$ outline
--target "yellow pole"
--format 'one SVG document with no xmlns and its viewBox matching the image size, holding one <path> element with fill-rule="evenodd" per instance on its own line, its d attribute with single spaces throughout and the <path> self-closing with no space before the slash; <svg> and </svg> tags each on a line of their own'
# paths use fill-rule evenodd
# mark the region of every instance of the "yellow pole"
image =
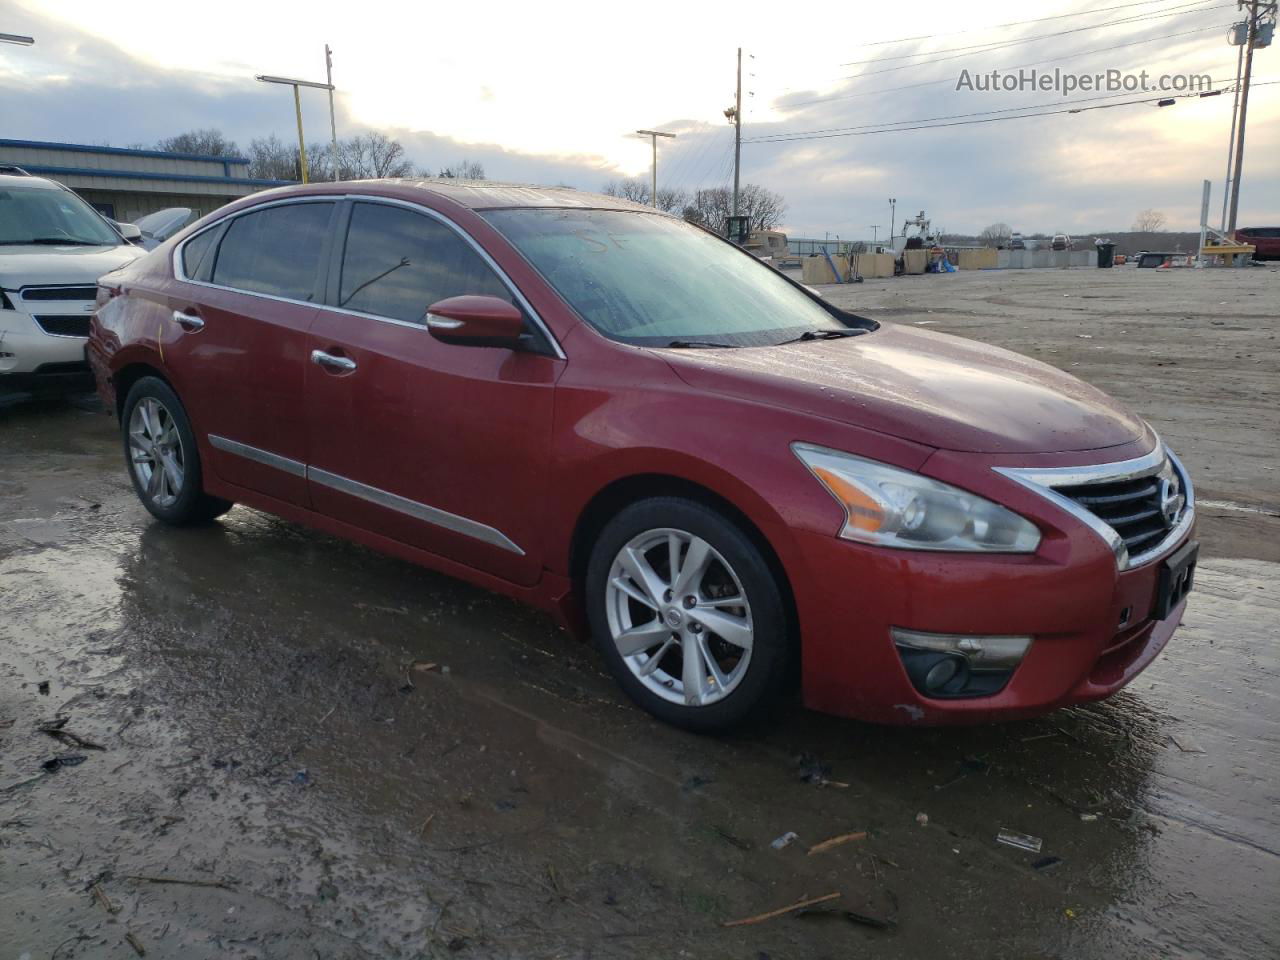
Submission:
<svg viewBox="0 0 1280 960">
<path fill-rule="evenodd" d="M 299 87 L 294 83 L 293 88 L 294 94 L 300 156 L 300 164 L 301 182 L 305 184 L 309 182 L 308 170 L 302 121 L 300 102 Z"/>
</svg>

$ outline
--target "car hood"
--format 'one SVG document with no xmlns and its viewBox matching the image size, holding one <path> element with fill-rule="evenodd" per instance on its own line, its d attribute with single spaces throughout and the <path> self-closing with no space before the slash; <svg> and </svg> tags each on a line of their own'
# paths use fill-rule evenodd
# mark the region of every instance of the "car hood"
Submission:
<svg viewBox="0 0 1280 960">
<path fill-rule="evenodd" d="M 12 290 L 25 286 L 52 284 L 94 284 L 100 276 L 136 260 L 145 252 L 135 246 L 122 244 L 114 246 L 73 246 L 63 247 L 43 245 L 0 246 L 0 287 Z"/>
<path fill-rule="evenodd" d="M 942 449 L 990 453 L 1049 453 L 1102 448 L 1130 442 L 1144 435 L 1144 423 L 1101 391 L 1052 366 L 1006 350 L 962 338 L 885 323 L 873 333 L 839 340 L 821 340 L 761 348 L 661 351 L 679 377 L 693 387 L 817 415 Z"/>
</svg>

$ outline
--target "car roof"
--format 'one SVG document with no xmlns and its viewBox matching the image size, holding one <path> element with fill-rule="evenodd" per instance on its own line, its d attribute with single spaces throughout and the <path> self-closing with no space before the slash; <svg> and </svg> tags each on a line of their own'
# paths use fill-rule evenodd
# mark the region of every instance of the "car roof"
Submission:
<svg viewBox="0 0 1280 960">
<path fill-rule="evenodd" d="M 657 213 L 656 208 L 616 197 L 583 191 L 564 186 L 550 187 L 516 183 L 448 178 L 385 178 L 353 181 L 321 182 L 284 187 L 251 195 L 246 201 L 276 200 L 299 194 L 362 194 L 393 197 L 411 201 L 442 200 L 473 210 L 516 208 L 565 208 L 622 210 Z"/>
<path fill-rule="evenodd" d="M 53 181 L 40 177 L 24 174 L 0 174 L 0 187 L 22 187 L 57 190 L 62 189 L 60 185 Z"/>
</svg>

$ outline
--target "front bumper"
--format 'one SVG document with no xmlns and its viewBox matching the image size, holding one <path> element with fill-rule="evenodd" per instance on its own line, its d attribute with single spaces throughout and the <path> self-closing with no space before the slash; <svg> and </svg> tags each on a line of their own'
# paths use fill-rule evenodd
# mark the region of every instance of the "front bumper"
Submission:
<svg viewBox="0 0 1280 960">
<path fill-rule="evenodd" d="M 973 723 L 1033 717 L 1067 705 L 1106 698 L 1127 684 L 1159 654 L 1180 622 L 1185 602 L 1179 603 L 1163 621 L 1153 620 L 1162 557 L 1132 569 L 1119 570 L 1112 549 L 1085 527 L 1065 527 L 1051 536 L 1049 547 L 1032 556 L 929 553 L 868 547 L 812 532 L 796 532 L 795 544 L 804 575 L 792 578 L 802 638 L 803 695 L 806 705 L 816 710 L 876 722 L 896 724 Z M 987 697 L 936 699 L 921 695 L 911 683 L 891 636 L 893 627 L 944 634 L 1031 635 L 1035 640 L 1004 688 Z M 1173 553 L 1194 536 L 1194 527 L 1167 552 Z"/>
<path fill-rule="evenodd" d="M 7 384 L 15 383 L 19 377 L 25 382 L 45 376 L 70 372 L 84 374 L 89 372 L 83 356 L 87 337 L 51 335 L 40 328 L 33 316 L 18 310 L 0 310 L 0 382 Z"/>
</svg>

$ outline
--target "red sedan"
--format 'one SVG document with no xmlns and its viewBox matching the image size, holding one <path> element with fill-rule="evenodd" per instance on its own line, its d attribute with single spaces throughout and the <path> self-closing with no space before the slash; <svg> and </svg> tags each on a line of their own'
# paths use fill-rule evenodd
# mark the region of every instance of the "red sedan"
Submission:
<svg viewBox="0 0 1280 960">
<path fill-rule="evenodd" d="M 1100 392 L 1052 367 L 990 346 L 845 313 L 723 239 L 646 207 L 574 191 L 423 180 L 289 187 L 231 203 L 102 281 L 88 352 L 103 398 L 119 415 L 129 474 L 145 507 L 168 524 L 207 521 L 240 503 L 339 535 L 548 609 L 572 630 L 588 632 L 626 693 L 659 718 L 694 729 L 722 729 L 760 709 L 797 670 L 808 706 L 883 723 L 971 722 L 1030 715 L 1115 693 L 1156 657 L 1179 623 L 1196 563 L 1192 485 L 1183 467 L 1147 424 Z"/>
</svg>

